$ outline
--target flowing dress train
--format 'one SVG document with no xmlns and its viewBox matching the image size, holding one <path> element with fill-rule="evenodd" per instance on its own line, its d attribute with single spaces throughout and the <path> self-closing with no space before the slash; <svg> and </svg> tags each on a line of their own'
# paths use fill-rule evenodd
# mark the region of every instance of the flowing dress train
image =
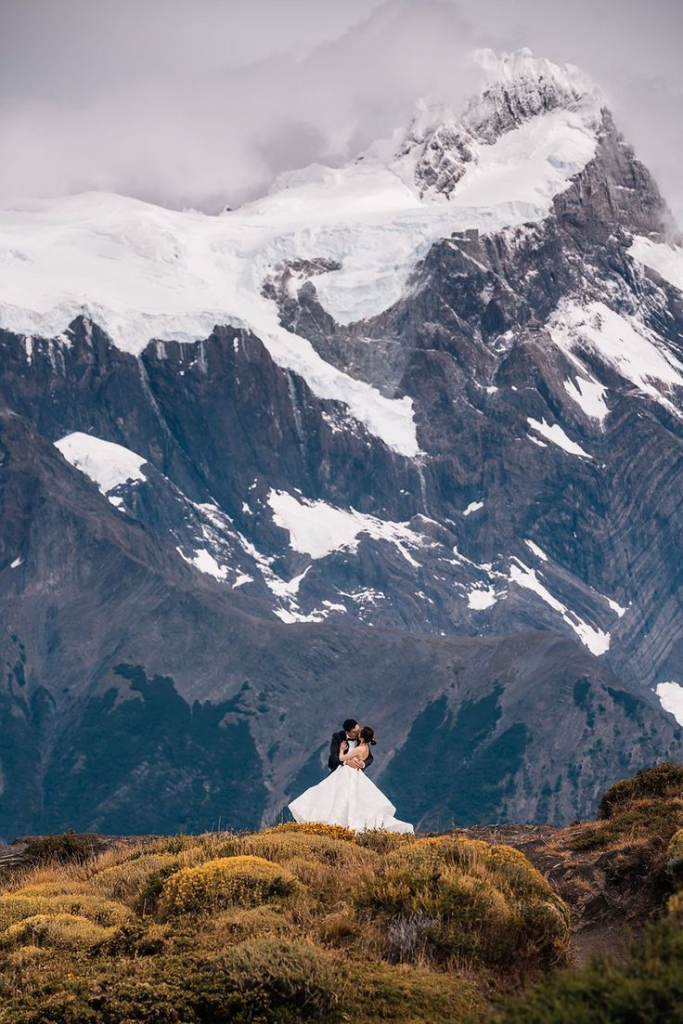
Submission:
<svg viewBox="0 0 683 1024">
<path fill-rule="evenodd" d="M 413 825 L 394 818 L 396 808 L 381 791 L 365 774 L 363 770 L 341 765 L 318 784 L 308 789 L 289 804 L 289 809 L 296 822 L 317 822 L 344 826 L 358 832 L 374 829 L 403 833 L 414 833 Z"/>
</svg>

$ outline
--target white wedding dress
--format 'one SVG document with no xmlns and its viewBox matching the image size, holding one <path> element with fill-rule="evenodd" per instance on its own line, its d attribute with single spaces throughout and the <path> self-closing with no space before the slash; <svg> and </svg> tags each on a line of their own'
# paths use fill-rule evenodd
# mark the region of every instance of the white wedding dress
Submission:
<svg viewBox="0 0 683 1024">
<path fill-rule="evenodd" d="M 414 833 L 413 825 L 394 818 L 396 808 L 372 781 L 366 775 L 364 770 L 342 765 L 327 776 L 323 781 L 307 790 L 288 805 L 296 822 L 314 822 L 344 826 L 358 832 L 375 829 L 404 833 Z"/>
</svg>

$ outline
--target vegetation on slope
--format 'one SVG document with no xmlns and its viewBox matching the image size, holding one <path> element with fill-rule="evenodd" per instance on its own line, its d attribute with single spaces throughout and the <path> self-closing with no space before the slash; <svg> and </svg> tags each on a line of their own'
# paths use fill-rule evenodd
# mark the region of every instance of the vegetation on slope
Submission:
<svg viewBox="0 0 683 1024">
<path fill-rule="evenodd" d="M 494 1018 L 502 1024 L 622 1024 L 661 1020 L 683 1023 L 683 793 L 673 766 L 661 766 L 607 791 L 600 820 L 557 830 L 532 853 L 536 867 L 516 848 L 455 833 L 415 838 L 379 832 L 359 835 L 337 827 L 289 824 L 256 833 L 215 833 L 123 842 L 105 850 L 72 834 L 33 840 L 27 865 L 5 872 L 0 889 L 0 1024 L 296 1024 L 307 1021 L 420 1024 L 470 1024 Z M 596 961 L 581 970 L 571 967 L 570 909 L 575 930 L 582 911 L 587 906 L 634 907 L 633 923 L 651 919 L 639 933 L 629 959 Z M 590 898 L 591 871 L 606 884 L 597 901 Z"/>
<path fill-rule="evenodd" d="M 530 989 L 523 998 L 509 1001 L 496 1019 L 499 1024 L 632 1024 L 683 1024 L 683 768 L 665 763 L 614 785 L 604 795 L 600 804 L 601 820 L 566 830 L 565 843 L 581 859 L 592 853 L 597 871 L 603 874 L 623 907 L 630 910 L 633 929 L 626 957 L 596 957 L 583 969 L 560 970 L 549 976 L 542 985 Z M 558 837 L 550 845 L 550 855 L 558 848 Z M 638 918 L 649 918 L 643 927 L 637 928 Z"/>
<path fill-rule="evenodd" d="M 449 835 L 427 839 L 372 833 L 357 837 L 345 830 L 289 825 L 256 834 L 178 836 L 82 858 L 80 849 L 68 861 L 52 840 L 53 858 L 11 876 L 0 900 L 1 1021 L 14 1024 L 128 1024 L 133 1021 L 207 1024 L 325 1020 L 453 1022 L 481 1018 L 486 1004 L 484 994 L 512 975 L 521 980 L 540 968 L 566 962 L 569 936 L 567 908 L 541 875 L 518 851 Z"/>
</svg>

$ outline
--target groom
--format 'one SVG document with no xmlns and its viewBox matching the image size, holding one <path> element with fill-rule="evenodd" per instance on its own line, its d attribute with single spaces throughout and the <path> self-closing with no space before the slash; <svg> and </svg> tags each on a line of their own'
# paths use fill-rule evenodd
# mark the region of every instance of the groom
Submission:
<svg viewBox="0 0 683 1024">
<path fill-rule="evenodd" d="M 330 771 L 335 771 L 340 765 L 340 749 L 343 743 L 348 743 L 350 751 L 359 744 L 361 727 L 355 719 L 350 718 L 345 720 L 341 731 L 333 733 L 330 745 L 328 764 Z M 373 762 L 373 755 L 369 753 L 366 761 L 351 759 L 345 763 L 351 767 L 365 769 Z"/>
</svg>

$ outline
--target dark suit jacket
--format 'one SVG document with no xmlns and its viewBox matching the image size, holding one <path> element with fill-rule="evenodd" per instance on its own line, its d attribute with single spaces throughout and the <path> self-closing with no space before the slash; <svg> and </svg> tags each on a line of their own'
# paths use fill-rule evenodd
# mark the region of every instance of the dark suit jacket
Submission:
<svg viewBox="0 0 683 1024">
<path fill-rule="evenodd" d="M 330 745 L 330 752 L 328 762 L 328 766 L 331 772 L 335 770 L 340 766 L 340 746 L 347 740 L 346 731 L 342 730 L 333 734 Z M 373 761 L 373 756 L 370 751 L 365 764 L 366 769 Z"/>
</svg>

